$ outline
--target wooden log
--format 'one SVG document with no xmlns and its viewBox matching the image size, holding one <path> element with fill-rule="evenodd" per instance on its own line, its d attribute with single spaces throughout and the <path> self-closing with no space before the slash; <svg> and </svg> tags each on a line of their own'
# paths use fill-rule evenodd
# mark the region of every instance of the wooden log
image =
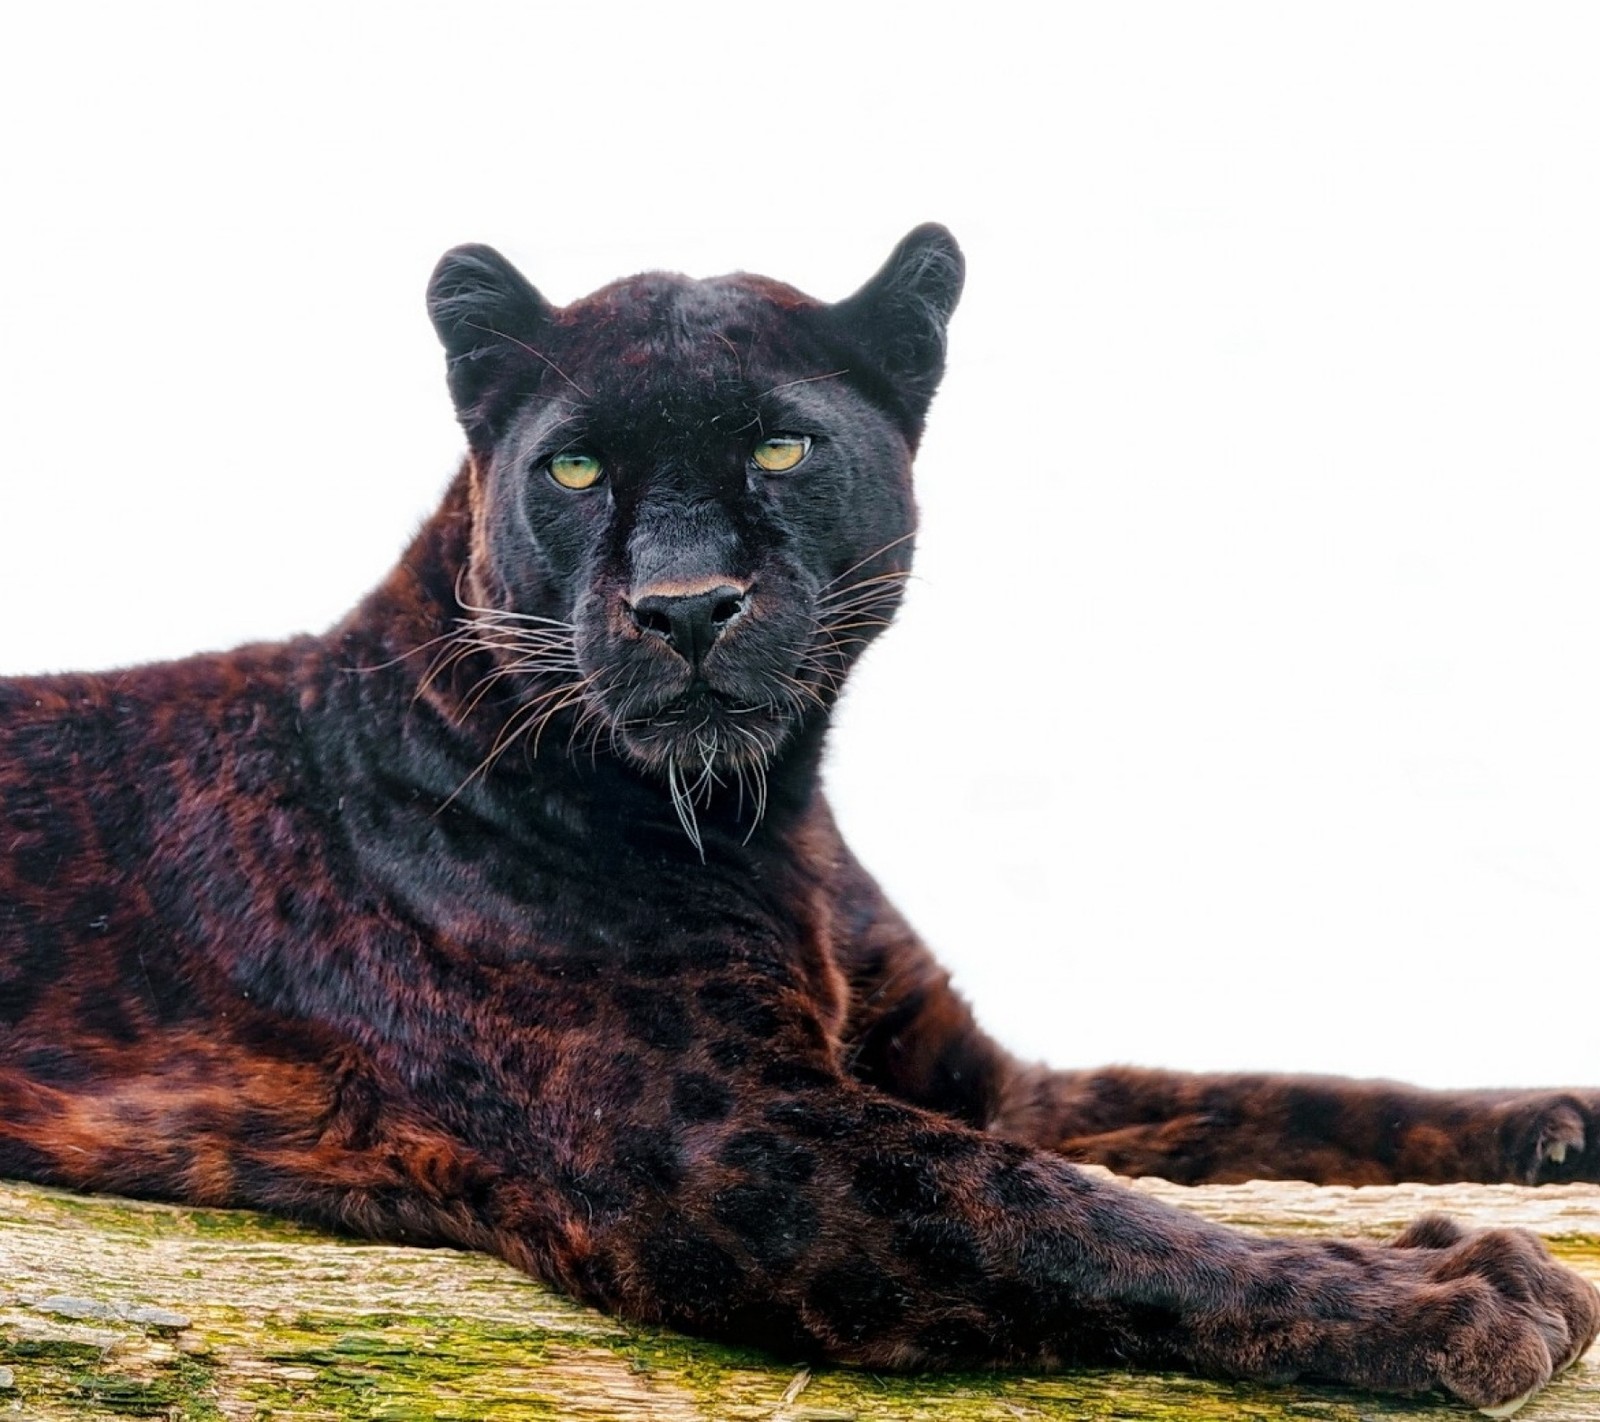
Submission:
<svg viewBox="0 0 1600 1422">
<path fill-rule="evenodd" d="M 838 1369 L 806 1370 L 662 1331 L 631 1327 L 579 1306 L 486 1256 L 339 1239 L 263 1216 L 181 1208 L 0 1183 L 0 1418 L 59 1419 L 158 1417 L 180 1422 L 240 1419 L 304 1422 L 351 1418 L 406 1422 L 440 1419 L 658 1418 L 678 1422 L 824 1422 L 1063 1418 L 1132 1420 L 1314 1418 L 1328 1422 L 1474 1415 L 1439 1398 L 1402 1401 L 1311 1385 L 1260 1387 L 1109 1369 L 1050 1376 L 1003 1374 L 892 1377 Z M 1214 1219 L 1265 1232 L 1389 1235 L 1422 1210 L 1443 1210 L 1481 1223 L 1520 1224 L 1546 1236 L 1557 1254 L 1600 1283 L 1600 1187 L 1441 1187 L 1325 1188 L 1279 1183 L 1193 1188 L 1146 1181 L 1137 1187 Z M 1600 1421 L 1600 1361 L 1586 1359 L 1528 1405 L 1528 1422 Z"/>
</svg>

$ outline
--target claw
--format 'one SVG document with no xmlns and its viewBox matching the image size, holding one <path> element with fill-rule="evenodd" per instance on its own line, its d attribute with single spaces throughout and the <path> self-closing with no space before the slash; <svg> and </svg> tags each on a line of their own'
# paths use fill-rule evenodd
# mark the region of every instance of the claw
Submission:
<svg viewBox="0 0 1600 1422">
<path fill-rule="evenodd" d="M 1548 1146 L 1546 1153 L 1546 1157 L 1550 1162 L 1558 1164 L 1565 1162 L 1568 1150 L 1568 1142 L 1560 1141 Z"/>
<path fill-rule="evenodd" d="M 1477 1409 L 1481 1414 L 1493 1418 L 1502 1419 L 1511 1417 L 1518 1411 L 1534 1396 L 1539 1388 L 1535 1388 L 1508 1403 L 1495 1407 L 1488 1407 Z"/>
</svg>

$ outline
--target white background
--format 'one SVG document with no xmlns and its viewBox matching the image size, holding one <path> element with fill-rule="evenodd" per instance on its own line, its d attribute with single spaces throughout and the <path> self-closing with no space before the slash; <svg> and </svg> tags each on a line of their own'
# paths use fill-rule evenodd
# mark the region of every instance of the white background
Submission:
<svg viewBox="0 0 1600 1422">
<path fill-rule="evenodd" d="M 495 242 L 558 302 L 641 267 L 766 271 L 830 299 L 855 288 L 915 221 L 943 219 L 965 244 L 971 276 L 921 462 L 922 575 L 899 628 L 861 670 L 836 736 L 830 779 L 848 831 L 1003 1039 L 1051 1060 L 1344 1071 L 1467 1083 L 1595 1080 L 1600 913 L 1600 24 L 1591 5 L 1148 5 L 932 7 L 597 6 L 551 6 L 12 6 L 0 49 L 0 671 L 111 665 L 327 625 L 382 574 L 450 476 L 460 451 L 420 293 L 438 252 L 464 239 Z"/>
</svg>

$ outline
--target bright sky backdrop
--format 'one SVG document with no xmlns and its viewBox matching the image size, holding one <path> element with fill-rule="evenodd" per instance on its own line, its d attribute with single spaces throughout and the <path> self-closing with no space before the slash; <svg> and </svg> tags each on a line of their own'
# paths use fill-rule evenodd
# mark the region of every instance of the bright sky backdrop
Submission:
<svg viewBox="0 0 1600 1422">
<path fill-rule="evenodd" d="M 1600 10 L 1590 5 L 1364 4 L 814 5 L 181 5 L 13 6 L 0 34 L 0 673 L 125 663 L 328 625 L 383 573 L 451 475 L 460 451 L 420 293 L 438 252 L 465 239 L 499 244 L 557 302 L 640 268 L 766 271 L 830 299 L 854 289 L 914 222 L 942 219 L 966 246 L 970 278 L 921 462 L 922 572 L 900 625 L 862 667 L 837 729 L 829 779 L 848 832 L 1001 1038 L 1050 1060 L 1336 1071 L 1461 1083 L 1600 1082 Z"/>
</svg>

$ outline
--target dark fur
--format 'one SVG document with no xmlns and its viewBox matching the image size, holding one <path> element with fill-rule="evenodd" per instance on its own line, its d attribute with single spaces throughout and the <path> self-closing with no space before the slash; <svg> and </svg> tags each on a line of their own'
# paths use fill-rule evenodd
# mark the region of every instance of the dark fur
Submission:
<svg viewBox="0 0 1600 1422">
<path fill-rule="evenodd" d="M 840 841 L 816 783 L 823 730 L 841 678 L 896 605 L 914 528 L 909 465 L 941 367 L 962 261 L 946 232 L 920 228 L 860 294 L 830 307 L 763 278 L 638 277 L 556 310 L 487 248 L 460 249 L 442 262 L 429 292 L 471 458 L 389 580 L 329 635 L 115 673 L 0 682 L 0 1172 L 72 1187 L 265 1208 L 389 1239 L 448 1242 L 494 1252 L 606 1309 L 789 1353 L 891 1368 L 1126 1360 L 1271 1380 L 1308 1375 L 1401 1392 L 1441 1386 L 1476 1404 L 1502 1403 L 1539 1385 L 1590 1343 L 1600 1319 L 1594 1292 L 1525 1236 L 1425 1221 L 1393 1246 L 1257 1238 L 1198 1221 L 1075 1170 L 1069 1159 L 1189 1181 L 1292 1176 L 1324 1181 L 1600 1179 L 1600 1093 L 1424 1093 L 1393 1084 L 1024 1067 L 980 1033 L 943 974 Z M 696 672 L 639 609 L 647 597 L 716 586 L 720 634 Z M 774 430 L 815 435 L 811 457 L 790 475 L 753 471 L 751 446 Z M 557 487 L 545 461 L 571 446 L 602 454 L 608 477 L 585 493 Z"/>
</svg>

